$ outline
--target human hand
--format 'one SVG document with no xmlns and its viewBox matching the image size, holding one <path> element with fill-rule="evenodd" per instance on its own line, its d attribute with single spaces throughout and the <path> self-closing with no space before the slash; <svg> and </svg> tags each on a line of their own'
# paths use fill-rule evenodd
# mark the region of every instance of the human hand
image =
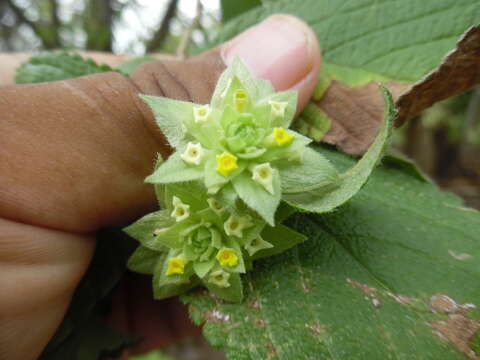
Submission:
<svg viewBox="0 0 480 360">
<path fill-rule="evenodd" d="M 208 102 L 219 74 L 238 55 L 257 77 L 270 80 L 277 90 L 295 89 L 299 91 L 299 106 L 305 105 L 315 87 L 320 63 L 320 53 L 314 33 L 302 22 L 289 16 L 277 15 L 246 31 L 233 40 L 199 56 L 183 61 L 156 61 L 141 65 L 129 80 L 118 73 L 97 74 L 66 81 L 41 84 L 8 86 L 0 88 L 0 287 L 0 360 L 36 359 L 55 331 L 67 309 L 71 296 L 88 265 L 94 250 L 94 232 L 101 227 L 123 225 L 156 208 L 156 202 L 152 187 L 142 181 L 152 171 L 157 151 L 167 156 L 169 148 L 157 127 L 150 111 L 138 98 L 139 93 L 163 96 L 200 103 Z M 167 336 L 158 323 L 153 324 L 134 313 L 141 308 L 134 304 L 123 312 L 128 318 L 141 319 L 134 330 L 148 337 L 143 349 L 160 344 Z M 157 307 L 166 304 L 157 301 Z"/>
</svg>

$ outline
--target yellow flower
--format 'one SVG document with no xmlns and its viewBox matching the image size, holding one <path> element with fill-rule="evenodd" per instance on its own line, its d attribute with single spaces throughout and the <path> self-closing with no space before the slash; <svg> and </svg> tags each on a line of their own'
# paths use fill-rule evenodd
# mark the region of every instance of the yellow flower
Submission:
<svg viewBox="0 0 480 360">
<path fill-rule="evenodd" d="M 184 273 L 185 261 L 181 258 L 177 257 L 173 257 L 173 258 L 168 259 L 168 267 L 166 273 L 169 276 L 173 275 L 182 274 Z"/>
<path fill-rule="evenodd" d="M 273 137 L 276 144 L 280 146 L 285 146 L 290 144 L 293 140 L 294 136 L 286 131 L 284 128 L 276 127 L 278 128 L 274 128 L 273 133 Z"/>
<path fill-rule="evenodd" d="M 225 177 L 229 175 L 229 174 L 237 169 L 238 169 L 237 161 L 237 157 L 227 152 L 223 152 L 221 155 L 217 155 L 217 166 L 216 171 Z"/>
<path fill-rule="evenodd" d="M 238 258 L 234 250 L 229 248 L 223 248 L 218 252 L 216 257 L 222 266 L 236 266 L 238 263 Z"/>
<path fill-rule="evenodd" d="M 248 96 L 245 90 L 241 89 L 240 89 L 235 92 L 233 96 L 234 98 L 234 102 L 235 110 L 238 112 L 244 112 L 246 105 L 248 101 Z"/>
</svg>

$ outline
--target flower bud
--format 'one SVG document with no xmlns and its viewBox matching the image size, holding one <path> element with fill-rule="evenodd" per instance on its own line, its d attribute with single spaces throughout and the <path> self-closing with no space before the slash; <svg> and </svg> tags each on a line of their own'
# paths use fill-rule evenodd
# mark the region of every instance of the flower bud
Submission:
<svg viewBox="0 0 480 360">
<path fill-rule="evenodd" d="M 270 165 L 270 163 L 264 163 L 256 165 L 252 169 L 252 179 L 256 182 L 263 186 L 270 194 L 274 195 L 273 182 L 273 169 Z"/>
<path fill-rule="evenodd" d="M 219 287 L 223 287 L 225 288 L 230 286 L 230 283 L 228 282 L 230 275 L 229 273 L 221 269 L 211 273 L 208 281 L 213 284 Z"/>
<path fill-rule="evenodd" d="M 174 208 L 171 214 L 172 217 L 175 218 L 176 222 L 179 222 L 189 217 L 190 213 L 190 205 L 186 204 L 183 203 L 178 197 L 174 196 L 173 197 L 172 203 L 174 207 Z"/>
<path fill-rule="evenodd" d="M 206 105 L 193 106 L 194 119 L 195 123 L 203 123 L 207 122 L 211 112 L 211 108 L 208 104 Z"/>
<path fill-rule="evenodd" d="M 279 102 L 271 100 L 267 103 L 269 103 L 271 107 L 271 113 L 274 118 L 278 118 L 279 117 L 283 118 L 285 115 L 285 111 L 288 104 L 288 102 Z"/>
<path fill-rule="evenodd" d="M 225 233 L 230 236 L 236 236 L 242 239 L 243 235 L 243 230 L 252 226 L 251 218 L 248 215 L 244 216 L 239 216 L 231 214 L 229 218 L 225 221 L 224 226 Z"/>
<path fill-rule="evenodd" d="M 199 165 L 203 159 L 205 154 L 205 152 L 203 148 L 200 143 L 196 143 L 188 142 L 187 146 L 184 152 L 179 156 L 183 159 L 182 160 L 189 164 L 194 165 Z"/>
</svg>

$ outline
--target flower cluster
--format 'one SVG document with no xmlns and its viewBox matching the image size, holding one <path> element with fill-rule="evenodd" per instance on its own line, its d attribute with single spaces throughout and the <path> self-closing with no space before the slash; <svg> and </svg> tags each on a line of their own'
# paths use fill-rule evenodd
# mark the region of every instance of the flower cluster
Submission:
<svg viewBox="0 0 480 360">
<path fill-rule="evenodd" d="M 199 183 L 167 185 L 164 197 L 165 209 L 148 215 L 124 230 L 141 242 L 142 246 L 138 249 L 129 262 L 134 269 L 136 261 L 145 262 L 145 256 L 156 259 L 154 267 L 145 272 L 155 274 L 154 283 L 157 297 L 165 297 L 165 290 L 169 296 L 171 288 L 192 285 L 199 281 L 206 287 L 221 297 L 232 300 L 239 300 L 242 296 L 240 274 L 246 271 L 255 255 L 265 250 L 274 248 L 272 244 L 262 238 L 266 223 L 251 211 L 241 206 L 231 206 L 214 196 L 206 195 Z"/>
<path fill-rule="evenodd" d="M 274 226 L 274 211 L 280 202 L 281 194 L 281 176 L 278 168 L 301 163 L 306 145 L 312 141 L 289 129 L 296 107 L 296 93 L 290 91 L 275 93 L 269 83 L 261 80 L 253 80 L 239 60 L 223 74 L 210 104 L 183 106 L 188 110 L 181 114 L 182 134 L 181 139 L 176 145 L 176 153 L 157 169 L 146 181 L 156 184 L 167 184 L 195 180 L 203 182 L 208 194 L 214 195 L 223 192 L 228 185 L 232 186 L 236 195 L 246 203 L 270 224 Z M 261 203 L 257 204 L 252 201 L 252 193 Z M 163 122 L 159 121 L 160 128 Z"/>
<path fill-rule="evenodd" d="M 390 122 L 385 124 L 367 154 L 351 169 L 340 175 L 327 159 L 318 152 L 308 147 L 309 139 L 289 129 L 296 110 L 296 92 L 275 92 L 268 81 L 253 79 L 244 65 L 237 59 L 220 77 L 210 104 L 202 105 L 151 96 L 142 96 L 154 112 L 158 125 L 175 151 L 164 163 L 160 161 L 146 181 L 154 184 L 162 209 L 146 216 L 127 228 L 126 232 L 142 243 L 129 260 L 129 266 L 132 270 L 153 275 L 154 297 L 159 298 L 177 295 L 200 283 L 217 296 L 227 300 L 240 301 L 243 295 L 240 275 L 250 269 L 254 260 L 279 253 L 304 240 L 304 236 L 281 224 L 294 208 L 319 213 L 331 211 L 347 201 L 359 191 L 382 154 L 389 131 Z"/>
</svg>

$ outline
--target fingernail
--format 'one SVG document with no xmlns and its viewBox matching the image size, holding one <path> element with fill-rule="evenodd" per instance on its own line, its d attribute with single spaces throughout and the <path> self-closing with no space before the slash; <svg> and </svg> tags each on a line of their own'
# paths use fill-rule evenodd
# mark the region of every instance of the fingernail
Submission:
<svg viewBox="0 0 480 360">
<path fill-rule="evenodd" d="M 312 69 L 316 57 L 313 52 L 316 47 L 316 39 L 312 30 L 302 21 L 292 16 L 286 15 L 273 15 L 257 25 L 247 30 L 224 45 L 221 51 L 223 60 L 228 66 L 237 55 L 250 69 L 256 77 L 270 80 L 277 90 L 285 90 L 302 80 Z"/>
</svg>

